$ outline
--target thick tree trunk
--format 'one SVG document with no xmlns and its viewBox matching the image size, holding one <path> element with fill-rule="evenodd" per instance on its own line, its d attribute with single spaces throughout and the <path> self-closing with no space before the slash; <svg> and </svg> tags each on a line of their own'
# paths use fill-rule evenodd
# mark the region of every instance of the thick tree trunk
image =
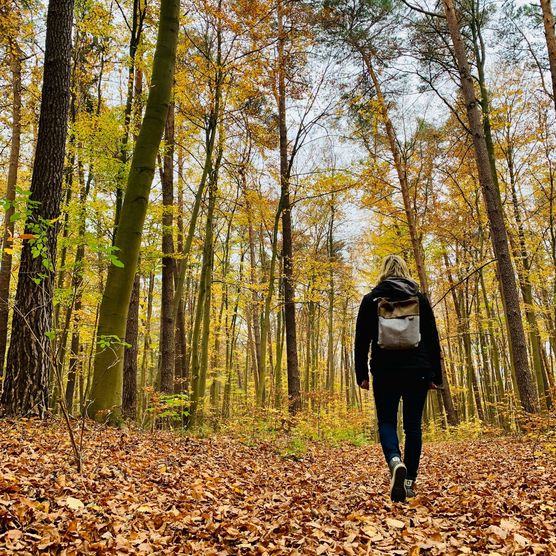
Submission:
<svg viewBox="0 0 556 556">
<path fill-rule="evenodd" d="M 74 33 L 71 70 L 69 119 L 66 162 L 65 166 L 64 201 L 65 206 L 69 207 L 72 199 L 74 175 L 77 161 L 78 176 L 82 169 L 82 163 L 77 159 L 78 146 L 76 142 L 75 124 L 80 106 L 80 100 L 83 95 L 83 85 L 78 79 L 78 70 L 84 62 L 83 57 L 83 35 L 77 26 Z M 58 261 L 58 274 L 55 287 L 61 290 L 66 286 L 66 263 L 69 245 L 67 241 L 70 231 L 70 211 L 66 210 L 62 227 L 62 244 Z M 53 315 L 53 329 L 59 332 L 60 312 L 63 307 L 61 303 L 57 303 L 54 308 Z M 55 349 L 57 354 L 65 350 L 65 341 L 67 337 L 67 330 L 65 334 L 55 338 Z M 51 383 L 53 387 L 50 398 L 50 408 L 56 408 L 57 402 L 56 383 L 51 376 Z"/>
<path fill-rule="evenodd" d="M 291 414 L 296 414 L 301 408 L 301 397 L 297 347 L 295 296 L 295 288 L 293 280 L 293 255 L 291 209 L 289 186 L 289 176 L 288 145 L 286 121 L 286 109 L 285 42 L 285 32 L 283 22 L 283 5 L 282 0 L 278 0 L 278 108 L 279 130 L 280 166 L 280 179 L 282 203 L 282 245 L 285 321 L 286 349 L 289 409 Z"/>
<path fill-rule="evenodd" d="M 512 359 L 522 407 L 526 412 L 538 412 L 538 402 L 532 375 L 528 364 L 527 347 L 519 303 L 519 297 L 514 270 L 512 264 L 499 190 L 495 187 L 477 100 L 473 84 L 473 80 L 454 6 L 453 0 L 443 0 L 448 27 L 454 47 L 454 52 L 460 75 L 462 92 L 465 100 L 469 125 L 473 140 L 475 157 L 482 191 L 488 215 L 493 248 L 497 261 L 501 292 L 507 321 Z"/>
<path fill-rule="evenodd" d="M 21 138 L 21 109 L 22 105 L 21 64 L 21 54 L 16 44 L 10 44 L 8 51 L 12 76 L 12 108 L 11 141 L 5 200 L 9 203 L 5 213 L 0 270 L 0 378 L 3 374 L 7 340 L 9 309 L 9 300 L 12 264 L 12 256 L 10 239 L 14 232 L 14 223 L 12 219 L 15 209 L 13 205 L 15 197 L 18 173 Z"/>
<path fill-rule="evenodd" d="M 43 417 L 47 409 L 49 375 L 53 365 L 51 340 L 48 336 L 52 326 L 52 303 L 56 257 L 57 226 L 51 223 L 59 217 L 61 200 L 70 92 L 71 36 L 74 0 L 50 0 L 48 10 L 42 95 L 38 133 L 31 186 L 29 210 L 24 233 L 37 235 L 38 238 L 24 241 L 19 271 L 11 336 L 2 401 L 6 413 L 13 415 L 20 414 L 33 414 Z M 33 256 L 32 248 L 43 244 L 44 248 L 38 256 Z"/>
<path fill-rule="evenodd" d="M 100 310 L 91 397 L 90 415 L 100 419 L 106 418 L 106 413 L 113 412 L 113 417 L 117 420 L 121 405 L 123 374 L 123 343 L 130 298 L 136 271 L 142 233 L 156 162 L 156 158 L 166 121 L 171 95 L 179 30 L 179 0 L 161 0 L 160 21 L 154 58 L 151 84 L 145 113 L 134 151 L 120 221 L 117 227 L 115 243 L 118 258 L 123 262 L 123 267 L 110 265 Z"/>
<path fill-rule="evenodd" d="M 173 309 L 174 295 L 174 281 L 175 271 L 174 267 L 173 216 L 174 193 L 173 180 L 174 128 L 174 109 L 172 104 L 168 112 L 165 135 L 166 149 L 164 156 L 162 179 L 162 201 L 163 205 L 162 228 L 162 254 L 161 314 L 160 333 L 160 389 L 162 393 L 170 394 L 174 392 L 175 346 L 175 322 Z"/>
</svg>

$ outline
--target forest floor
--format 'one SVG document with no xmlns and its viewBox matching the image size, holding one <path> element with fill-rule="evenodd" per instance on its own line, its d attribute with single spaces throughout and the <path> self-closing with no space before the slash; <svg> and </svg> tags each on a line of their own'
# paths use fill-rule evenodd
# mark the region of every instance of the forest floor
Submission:
<svg viewBox="0 0 556 556">
<path fill-rule="evenodd" d="M 161 432 L 122 431 L 87 423 L 84 436 L 82 473 L 76 472 L 63 422 L 0 421 L 0 554 L 188 554 L 209 555 L 246 554 L 340 554 L 355 555 L 556 554 L 556 480 L 554 454 L 537 455 L 540 446 L 522 438 L 425 443 L 417 498 L 406 504 L 392 504 L 387 496 L 388 478 L 379 446 L 309 445 L 303 456 L 281 455 L 274 444 L 260 442 L 250 445 L 228 437 L 201 439 Z"/>
</svg>

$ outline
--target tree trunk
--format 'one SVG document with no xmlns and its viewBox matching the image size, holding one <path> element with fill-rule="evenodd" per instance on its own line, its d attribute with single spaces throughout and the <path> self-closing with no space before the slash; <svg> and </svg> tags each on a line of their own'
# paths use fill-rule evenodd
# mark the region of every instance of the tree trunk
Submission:
<svg viewBox="0 0 556 556">
<path fill-rule="evenodd" d="M 289 409 L 291 414 L 296 414 L 301 408 L 300 376 L 298 362 L 296 328 L 295 289 L 293 279 L 293 256 L 291 210 L 289 187 L 289 178 L 288 145 L 286 119 L 286 111 L 285 58 L 284 54 L 285 40 L 285 32 L 283 22 L 283 5 L 282 0 L 278 0 L 277 8 L 278 12 L 278 108 L 279 130 L 280 166 L 280 179 L 282 203 L 282 245 L 285 321 L 286 349 Z"/>
<path fill-rule="evenodd" d="M 174 394 L 175 347 L 175 321 L 173 312 L 175 263 L 173 256 L 174 252 L 173 235 L 173 206 L 174 202 L 173 181 L 174 127 L 174 108 L 172 103 L 169 108 L 165 134 L 166 150 L 164 155 L 162 179 L 162 201 L 163 205 L 162 228 L 162 254 L 161 314 L 160 341 L 160 391 L 165 394 Z"/>
<path fill-rule="evenodd" d="M 24 241 L 21 258 L 12 324 L 12 331 L 2 400 L 6 413 L 13 415 L 20 414 L 33 414 L 44 417 L 47 408 L 49 374 L 52 367 L 52 343 L 48 335 L 52 326 L 52 303 L 56 257 L 57 224 L 51 224 L 59 217 L 61 200 L 70 92 L 71 37 L 74 0 L 50 0 L 48 8 L 43 82 L 39 124 L 25 232 L 39 237 Z M 32 249 L 42 248 L 38 256 L 34 256 Z"/>
<path fill-rule="evenodd" d="M 266 394 L 265 389 L 267 369 L 267 360 L 268 332 L 270 325 L 270 316 L 271 304 L 274 293 L 275 286 L 274 285 L 276 269 L 276 265 L 278 257 L 278 231 L 282 209 L 282 199 L 281 197 L 276 211 L 274 220 L 271 244 L 271 257 L 268 274 L 268 281 L 269 283 L 265 298 L 260 337 L 261 345 L 260 349 L 261 357 L 256 393 L 257 405 L 264 406 Z"/>
<path fill-rule="evenodd" d="M 210 318 L 210 311 L 213 249 L 212 243 L 213 239 L 213 221 L 215 198 L 215 187 L 212 182 L 209 187 L 209 200 L 205 228 L 202 265 L 196 309 L 195 321 L 192 333 L 191 346 L 191 398 L 189 428 L 196 427 L 199 410 L 203 403 L 206 381 L 206 365 L 204 360 L 205 352 L 205 341 L 208 347 L 208 322 Z"/>
<path fill-rule="evenodd" d="M 243 282 L 243 267 L 245 251 L 240 247 L 241 255 L 239 266 L 239 278 L 235 302 L 230 324 L 226 326 L 226 364 L 227 376 L 223 399 L 222 416 L 228 419 L 231 415 L 232 381 L 233 368 L 235 363 L 234 355 L 236 340 L 236 333 L 239 305 L 241 297 L 241 285 Z M 228 319 L 228 312 L 226 312 L 226 319 Z M 241 384 L 237 385 L 241 388 Z"/>
<path fill-rule="evenodd" d="M 120 220 L 117 227 L 115 243 L 118 258 L 123 262 L 123 267 L 110 265 L 100 310 L 91 397 L 90 415 L 98 419 L 104 419 L 107 412 L 112 413 L 111 418 L 117 420 L 121 405 L 123 374 L 123 348 L 122 341 L 124 337 L 130 298 L 136 271 L 142 233 L 156 162 L 156 158 L 166 121 L 172 86 L 179 30 L 179 0 L 161 0 L 160 20 L 150 89 L 145 113 L 134 151 Z"/>
<path fill-rule="evenodd" d="M 181 393 L 188 390 L 188 378 L 186 370 L 186 336 L 184 306 L 183 295 L 181 295 L 178 301 L 178 309 L 176 317 L 175 342 L 175 362 L 174 366 L 175 384 L 175 390 Z M 178 187 L 177 210 L 177 251 L 181 253 L 184 247 L 183 198 L 183 159 L 182 150 L 178 150 Z M 175 285 L 177 287 L 178 279 L 178 266 L 174 259 Z"/>
<path fill-rule="evenodd" d="M 69 208 L 72 197 L 74 173 L 76 164 L 78 147 L 76 141 L 75 125 L 80 107 L 80 99 L 83 94 L 82 85 L 77 76 L 77 69 L 84 63 L 83 56 L 82 34 L 77 26 L 74 36 L 74 42 L 72 50 L 69 119 L 67 146 L 67 154 L 64 174 L 65 182 L 64 186 L 65 190 L 64 204 Z M 69 222 L 70 212 L 66 211 L 64 215 L 64 220 L 62 226 L 62 246 L 60 250 L 58 269 L 58 275 L 55 288 L 61 289 L 65 288 L 66 272 L 66 262 L 68 249 L 67 240 L 70 230 Z M 53 328 L 58 332 L 59 326 L 61 303 L 57 303 L 54 308 L 53 315 Z M 54 381 L 54 390 L 51 394 L 50 407 L 54 409 L 57 405 L 56 385 Z M 62 351 L 60 347 L 66 338 L 56 337 L 55 342 L 56 353 Z M 82 163 L 78 161 L 78 170 L 82 170 Z"/>
<path fill-rule="evenodd" d="M 331 204 L 331 213 L 328 234 L 328 251 L 329 273 L 328 318 L 328 331 L 327 354 L 327 368 L 326 387 L 331 393 L 334 389 L 334 373 L 335 369 L 334 364 L 334 296 L 335 292 L 334 275 L 334 263 L 335 259 L 334 252 L 334 239 L 333 235 L 334 229 L 334 221 L 335 213 L 333 204 Z"/>
<path fill-rule="evenodd" d="M 5 212 L 0 271 L 0 377 L 3 376 L 7 340 L 9 309 L 9 301 L 12 261 L 12 255 L 10 239 L 14 232 L 14 224 L 12 217 L 15 211 L 14 203 L 17 183 L 21 138 L 21 109 L 22 105 L 21 64 L 21 54 L 16 44 L 10 44 L 8 51 L 12 76 L 12 117 L 10 155 L 5 198 L 9 204 Z"/>
<path fill-rule="evenodd" d="M 475 157 L 482 191 L 488 215 L 493 248 L 497 261 L 501 294 L 504 302 L 512 359 L 522 407 L 526 412 L 538 412 L 538 404 L 532 375 L 528 364 L 527 347 L 519 303 L 519 298 L 514 271 L 511 259 L 499 190 L 495 187 L 482 124 L 469 63 L 467 57 L 454 5 L 453 0 L 443 0 L 448 27 L 454 47 L 454 52 L 461 80 L 461 88 L 465 100 L 469 125 L 473 140 Z"/>
<path fill-rule="evenodd" d="M 123 416 L 129 419 L 136 419 L 137 413 L 137 385 L 138 351 L 139 333 L 138 335 L 139 320 L 140 276 L 138 271 L 135 276 L 129 306 L 125 341 L 127 345 L 124 354 L 123 377 L 122 402 L 122 410 Z"/>
<path fill-rule="evenodd" d="M 256 271 L 257 265 L 251 205 L 250 199 L 248 194 L 245 173 L 245 168 L 241 167 L 241 182 L 246 209 L 249 250 L 250 272 L 250 281 L 253 287 L 257 282 L 257 278 Z M 251 315 L 256 355 L 257 377 L 261 376 L 262 359 L 261 348 L 261 332 L 260 311 L 259 294 L 254 287 L 251 294 L 252 299 L 252 303 L 249 308 Z"/>
<path fill-rule="evenodd" d="M 280 411 L 282 408 L 283 395 L 282 394 L 283 387 L 282 370 L 282 362 L 283 352 L 284 336 L 283 315 L 283 311 L 279 309 L 277 316 L 276 347 L 275 378 L 274 408 Z"/>
<path fill-rule="evenodd" d="M 133 420 L 137 419 L 137 413 L 142 411 L 142 405 L 144 384 L 140 384 L 141 392 L 138 403 L 137 381 L 139 373 L 138 364 L 139 342 L 138 336 L 139 322 L 140 288 L 141 281 L 140 273 L 136 271 L 128 312 L 126 327 L 126 339 L 124 349 L 122 400 L 122 409 L 124 417 Z M 127 102 L 131 102 L 134 127 L 139 128 L 142 109 L 142 102 L 141 98 L 143 87 L 142 77 L 143 73 L 138 67 L 133 69 L 135 80 L 133 94 L 128 90 L 128 97 Z M 127 128 L 124 133 L 126 146 L 129 139 L 129 130 L 130 122 L 127 115 L 124 124 Z M 126 163 L 127 154 L 124 148 L 121 152 L 121 159 L 122 165 Z M 138 0 L 134 0 L 134 17 L 138 17 Z M 115 230 L 120 217 L 116 215 L 115 224 Z M 133 29 L 138 23 L 134 22 L 132 29 L 133 36 Z M 138 136 L 134 134 L 134 141 Z"/>
</svg>

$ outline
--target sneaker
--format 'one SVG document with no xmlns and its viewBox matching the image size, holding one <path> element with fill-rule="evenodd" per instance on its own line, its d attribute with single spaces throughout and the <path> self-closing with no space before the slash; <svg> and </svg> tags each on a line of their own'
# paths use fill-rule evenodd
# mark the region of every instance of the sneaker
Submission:
<svg viewBox="0 0 556 556">
<path fill-rule="evenodd" d="M 415 492 L 413 488 L 415 481 L 409 479 L 405 479 L 404 484 L 405 489 L 406 493 L 406 498 L 411 498 L 416 496 Z"/>
<path fill-rule="evenodd" d="M 404 482 L 406 477 L 407 471 L 406 467 L 399 457 L 395 456 L 388 462 L 391 474 L 390 495 L 393 502 L 403 502 L 406 498 L 406 491 Z"/>
</svg>

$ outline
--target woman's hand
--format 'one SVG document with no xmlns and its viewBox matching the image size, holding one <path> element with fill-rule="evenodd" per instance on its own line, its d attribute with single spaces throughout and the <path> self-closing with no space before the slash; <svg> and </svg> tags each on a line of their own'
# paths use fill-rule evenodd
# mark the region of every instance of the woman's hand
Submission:
<svg viewBox="0 0 556 556">
<path fill-rule="evenodd" d="M 439 390 L 443 389 L 443 387 L 438 385 L 431 381 L 430 383 L 429 381 L 429 389 L 432 390 Z"/>
<path fill-rule="evenodd" d="M 369 381 L 370 380 L 366 379 L 360 383 L 359 387 L 365 390 L 369 390 Z"/>
</svg>

